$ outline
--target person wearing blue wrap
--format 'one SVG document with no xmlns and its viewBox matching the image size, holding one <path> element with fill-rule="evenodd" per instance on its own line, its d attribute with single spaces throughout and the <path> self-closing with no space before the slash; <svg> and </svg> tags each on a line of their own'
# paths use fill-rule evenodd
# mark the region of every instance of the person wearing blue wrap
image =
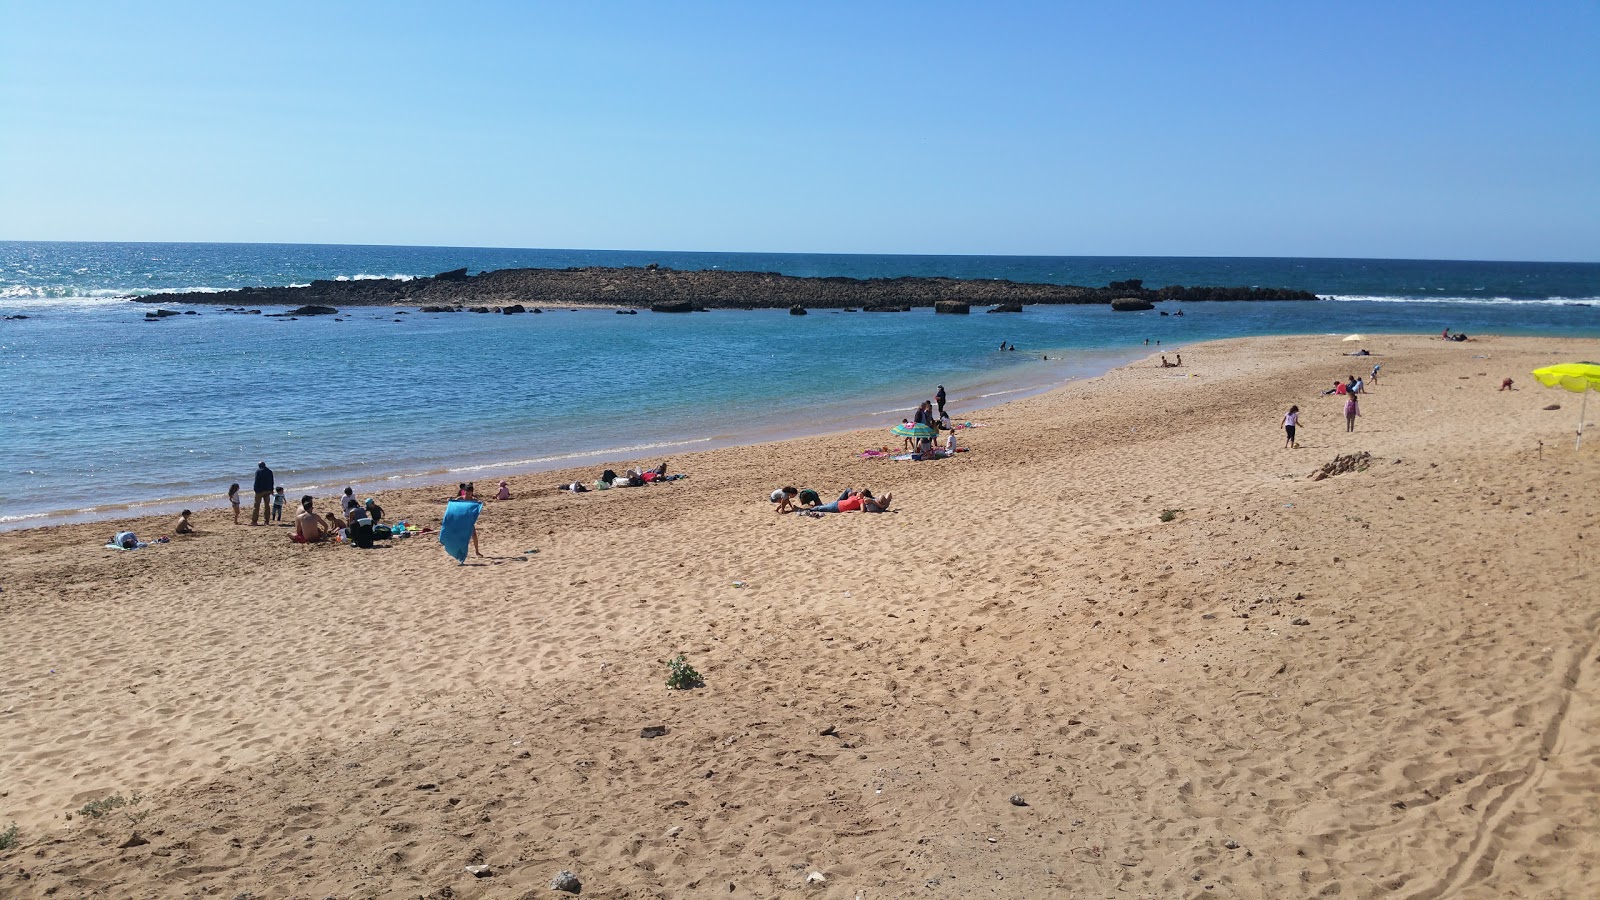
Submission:
<svg viewBox="0 0 1600 900">
<path fill-rule="evenodd" d="M 448 502 L 441 524 L 439 540 L 450 556 L 457 559 L 460 564 L 464 565 L 469 543 L 475 556 L 481 557 L 475 525 L 482 508 L 481 500 L 453 500 Z"/>
</svg>

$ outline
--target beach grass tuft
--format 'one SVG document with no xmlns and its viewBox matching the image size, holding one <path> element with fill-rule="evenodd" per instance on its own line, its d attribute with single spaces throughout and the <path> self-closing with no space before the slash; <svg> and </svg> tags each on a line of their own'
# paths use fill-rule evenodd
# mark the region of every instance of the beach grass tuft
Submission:
<svg viewBox="0 0 1600 900">
<path fill-rule="evenodd" d="M 675 690 L 685 690 L 704 686 L 704 681 L 700 673 L 689 664 L 684 654 L 680 653 L 668 663 L 669 674 L 666 682 L 667 688 Z"/>
</svg>

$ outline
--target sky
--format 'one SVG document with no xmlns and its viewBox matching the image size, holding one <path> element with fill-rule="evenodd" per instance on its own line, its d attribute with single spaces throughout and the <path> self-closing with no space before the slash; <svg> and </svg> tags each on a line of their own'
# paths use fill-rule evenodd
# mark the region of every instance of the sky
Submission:
<svg viewBox="0 0 1600 900">
<path fill-rule="evenodd" d="M 503 2 L 53 3 L 0 0 L 0 239 L 272 242 L 721 251 L 1061 255 L 1287 256 L 1600 261 L 1600 2 L 1352 2 L 756 3 Z"/>
</svg>

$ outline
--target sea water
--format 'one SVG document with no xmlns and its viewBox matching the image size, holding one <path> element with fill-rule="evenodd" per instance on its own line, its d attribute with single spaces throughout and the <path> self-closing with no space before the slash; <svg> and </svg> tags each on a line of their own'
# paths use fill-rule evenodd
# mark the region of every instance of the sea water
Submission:
<svg viewBox="0 0 1600 900">
<path fill-rule="evenodd" d="M 0 528 L 221 504 L 229 482 L 248 485 L 257 461 L 268 461 L 292 495 L 355 484 L 363 494 L 418 481 L 486 480 L 546 468 L 656 461 L 687 450 L 858 427 L 891 426 L 943 383 L 954 415 L 1189 343 L 1225 337 L 1299 333 L 1456 331 L 1600 337 L 1600 265 L 1421 261 L 780 255 L 272 245 L 0 243 L 0 314 L 29 316 L 0 323 Z M 716 268 L 862 277 L 936 275 L 1098 285 L 1134 277 L 1146 282 L 1302 288 L 1336 299 L 1313 302 L 1163 304 L 1184 316 L 1116 313 L 1103 306 L 1030 306 L 1021 314 L 937 316 L 925 308 L 906 313 L 719 311 L 687 315 L 556 309 L 517 317 L 354 307 L 336 317 L 290 319 L 225 313 L 209 305 L 166 304 L 186 314 L 147 324 L 128 294 L 306 283 L 317 278 L 416 277 L 465 266 L 474 271 L 522 266 L 639 265 L 653 262 L 680 269 Z"/>
</svg>

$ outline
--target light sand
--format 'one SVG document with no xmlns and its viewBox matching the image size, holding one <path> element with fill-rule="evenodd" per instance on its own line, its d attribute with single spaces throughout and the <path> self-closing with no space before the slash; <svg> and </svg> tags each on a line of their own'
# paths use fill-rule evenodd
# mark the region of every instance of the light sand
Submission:
<svg viewBox="0 0 1600 900">
<path fill-rule="evenodd" d="M 234 527 L 222 511 L 202 515 L 200 536 L 127 554 L 101 550 L 109 524 L 0 533 L 0 829 L 15 820 L 23 846 L 0 854 L 0 896 L 546 897 L 557 870 L 577 872 L 587 897 L 1588 897 L 1600 892 L 1600 666 L 1595 511 L 1600 509 L 1600 440 L 1573 452 L 1578 396 L 1539 387 L 1526 372 L 1549 362 L 1600 358 L 1600 341 L 1488 338 L 1466 344 L 1379 335 L 1370 360 L 1340 357 L 1353 346 L 1328 337 L 1234 340 L 1185 348 L 1183 370 L 1143 364 L 979 414 L 989 427 L 962 433 L 972 452 L 938 463 L 867 461 L 853 455 L 888 433 L 855 433 L 677 457 L 686 482 L 572 497 L 548 486 L 600 470 L 512 479 L 518 500 L 489 504 L 480 530 L 489 561 L 458 568 L 429 536 L 375 551 L 289 545 L 283 529 Z M 893 491 L 894 514 L 775 517 L 764 494 L 781 485 Z M 1354 435 L 1323 386 L 1383 363 Z M 389 517 L 437 520 L 443 489 L 382 496 Z M 702 690 L 665 691 L 666 661 L 681 650 L 706 678 Z M 1314 483 L 1305 476 L 1338 454 L 1370 450 L 1371 467 Z M 92 799 L 138 793 L 139 802 L 96 819 L 67 815 Z M 1284 450 L 1280 419 L 1291 402 L 1303 408 L 1301 450 Z M 167 528 L 162 519 L 132 525 L 147 537 Z"/>
</svg>

